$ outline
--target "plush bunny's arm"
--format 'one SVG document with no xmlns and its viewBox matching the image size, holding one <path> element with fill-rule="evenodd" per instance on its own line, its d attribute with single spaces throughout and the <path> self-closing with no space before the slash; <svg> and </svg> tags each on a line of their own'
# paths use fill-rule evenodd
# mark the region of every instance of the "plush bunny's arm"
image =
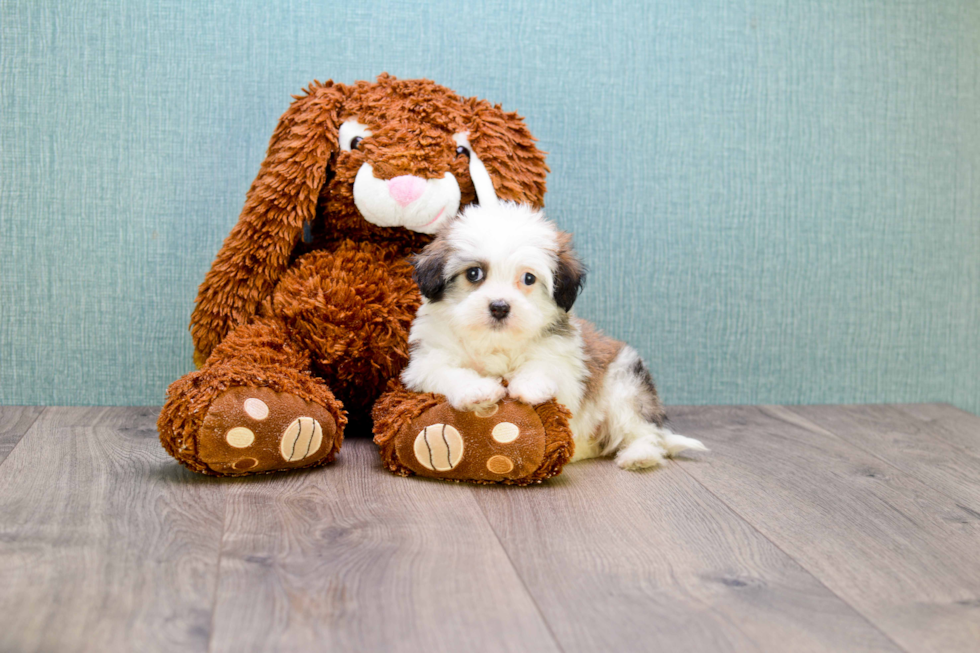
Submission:
<svg viewBox="0 0 980 653">
<path fill-rule="evenodd" d="M 228 236 L 200 287 L 190 325 L 195 348 L 195 362 L 199 367 L 233 327 L 246 321 L 254 314 L 260 302 L 270 294 L 289 262 L 292 251 L 302 232 L 304 223 L 313 219 L 319 194 L 325 182 L 330 157 L 337 147 L 337 119 L 346 91 L 344 85 L 314 84 L 293 102 L 281 119 L 271 139 L 266 157 L 248 193 L 245 206 L 237 223 Z"/>
</svg>

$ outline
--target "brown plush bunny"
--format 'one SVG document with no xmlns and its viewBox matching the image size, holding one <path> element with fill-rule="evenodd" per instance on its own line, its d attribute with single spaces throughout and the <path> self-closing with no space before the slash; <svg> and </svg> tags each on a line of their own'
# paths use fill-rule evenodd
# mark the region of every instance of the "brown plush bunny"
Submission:
<svg viewBox="0 0 980 653">
<path fill-rule="evenodd" d="M 346 424 L 367 426 L 375 402 L 375 434 L 387 466 L 393 471 L 492 482 L 531 482 L 557 473 L 572 453 L 566 410 L 552 403 L 536 408 L 504 401 L 499 417 L 457 414 L 440 397 L 407 393 L 396 381 L 408 358 L 407 341 L 410 324 L 420 301 L 408 257 L 431 240 L 431 235 L 463 206 L 478 200 L 470 167 L 485 168 L 499 197 L 542 206 L 548 167 L 521 118 L 485 101 L 460 96 L 428 80 L 398 80 L 383 73 L 376 81 L 349 85 L 316 82 L 298 96 L 280 120 L 241 215 L 201 285 L 190 325 L 199 369 L 172 383 L 158 421 L 161 443 L 171 455 L 194 471 L 218 475 L 240 475 L 316 466 L 333 460 L 341 445 Z M 407 458 L 419 432 L 434 424 L 461 434 L 458 449 L 467 448 L 466 464 L 452 470 L 428 469 Z M 523 464 L 506 469 L 473 459 L 485 444 L 486 432 L 503 419 L 527 433 L 525 449 L 514 454 Z M 461 469 L 477 468 L 460 477 Z"/>
</svg>

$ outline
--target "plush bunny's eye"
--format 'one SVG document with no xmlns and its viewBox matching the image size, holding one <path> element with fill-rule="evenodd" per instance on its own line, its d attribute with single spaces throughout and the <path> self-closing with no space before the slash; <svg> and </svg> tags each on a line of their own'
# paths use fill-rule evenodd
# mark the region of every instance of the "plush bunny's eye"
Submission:
<svg viewBox="0 0 980 653">
<path fill-rule="evenodd" d="M 457 156 L 464 156 L 469 160 L 471 155 L 469 149 L 465 146 L 459 145 L 456 149 Z"/>
<path fill-rule="evenodd" d="M 531 273 L 525 273 L 522 279 L 523 283 L 527 286 L 533 285 L 536 281 L 536 276 Z"/>
<path fill-rule="evenodd" d="M 358 149 L 362 141 L 367 137 L 373 135 L 367 126 L 352 118 L 344 122 L 340 127 L 338 135 L 339 146 L 342 151 L 350 151 Z"/>
<path fill-rule="evenodd" d="M 475 267 L 468 268 L 465 273 L 466 275 L 466 279 L 471 283 L 477 283 L 483 279 L 485 275 L 483 269 L 477 266 L 473 266 Z"/>
</svg>

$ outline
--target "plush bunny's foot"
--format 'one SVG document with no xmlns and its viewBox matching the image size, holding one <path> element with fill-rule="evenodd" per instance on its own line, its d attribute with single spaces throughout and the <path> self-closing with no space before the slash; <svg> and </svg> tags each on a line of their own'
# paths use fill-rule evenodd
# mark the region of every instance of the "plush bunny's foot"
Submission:
<svg viewBox="0 0 980 653">
<path fill-rule="evenodd" d="M 473 411 L 458 411 L 439 395 L 410 393 L 399 387 L 381 398 L 374 409 L 375 441 L 381 448 L 382 461 L 389 470 L 402 475 L 418 475 L 448 480 L 526 485 L 557 475 L 571 456 L 573 448 L 567 411 L 553 401 L 535 407 L 510 399 Z"/>
<path fill-rule="evenodd" d="M 435 406 L 407 425 L 399 435 L 396 447 L 399 460 L 416 474 L 450 479 L 495 482 L 518 479 L 528 476 L 541 464 L 544 456 L 545 430 L 539 418 L 529 406 L 513 401 L 507 401 L 471 412 L 457 411 L 446 403 Z"/>
<path fill-rule="evenodd" d="M 333 460 L 340 446 L 337 425 L 333 417 L 325 408 L 290 394 L 279 393 L 267 388 L 230 387 L 214 401 L 203 420 L 198 437 L 198 458 L 214 472 L 223 475 L 242 475 L 315 466 Z"/>
</svg>

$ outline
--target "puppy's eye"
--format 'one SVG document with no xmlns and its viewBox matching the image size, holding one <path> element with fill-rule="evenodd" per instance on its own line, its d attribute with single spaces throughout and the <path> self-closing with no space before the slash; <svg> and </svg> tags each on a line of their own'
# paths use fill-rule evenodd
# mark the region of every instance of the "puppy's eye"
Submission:
<svg viewBox="0 0 980 653">
<path fill-rule="evenodd" d="M 471 267 L 465 271 L 466 279 L 471 283 L 476 283 L 480 281 L 484 278 L 484 271 L 479 267 Z"/>
<path fill-rule="evenodd" d="M 350 145 L 350 149 L 353 150 L 359 149 L 359 147 L 363 139 L 361 136 L 355 136 L 351 141 Z"/>
<path fill-rule="evenodd" d="M 536 281 L 536 276 L 531 273 L 526 273 L 523 277 L 522 281 L 525 285 L 529 286 L 533 285 Z"/>
<path fill-rule="evenodd" d="M 457 156 L 464 156 L 468 159 L 470 159 L 470 150 L 466 147 L 461 145 L 456 148 L 456 152 Z"/>
</svg>

